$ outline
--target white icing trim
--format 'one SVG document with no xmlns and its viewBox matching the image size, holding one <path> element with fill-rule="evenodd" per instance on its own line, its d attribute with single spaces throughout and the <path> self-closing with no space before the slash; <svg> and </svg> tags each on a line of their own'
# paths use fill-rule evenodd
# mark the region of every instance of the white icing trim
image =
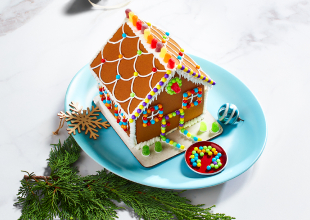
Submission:
<svg viewBox="0 0 310 220">
<path fill-rule="evenodd" d="M 183 128 L 189 127 L 201 121 L 205 118 L 205 114 L 201 114 L 201 115 L 189 121 L 185 122 Z"/>
</svg>

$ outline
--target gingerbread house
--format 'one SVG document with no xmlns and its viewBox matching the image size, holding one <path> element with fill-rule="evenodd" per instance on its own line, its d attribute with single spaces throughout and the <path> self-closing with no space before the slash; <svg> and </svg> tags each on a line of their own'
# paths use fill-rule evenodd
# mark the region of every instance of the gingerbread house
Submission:
<svg viewBox="0 0 310 220">
<path fill-rule="evenodd" d="M 185 51 L 171 37 L 169 33 L 141 19 L 127 8 L 125 20 L 109 40 L 103 46 L 91 62 L 90 67 L 92 73 L 99 85 L 100 103 L 105 108 L 101 111 L 109 111 L 111 117 L 106 117 L 129 148 L 138 148 L 144 145 L 150 145 L 159 139 L 181 149 L 185 147 L 176 141 L 167 139 L 166 135 L 178 129 L 186 136 L 185 128 L 190 126 L 202 120 L 206 111 L 208 91 L 215 83 Z M 188 136 L 198 142 L 199 138 Z"/>
</svg>

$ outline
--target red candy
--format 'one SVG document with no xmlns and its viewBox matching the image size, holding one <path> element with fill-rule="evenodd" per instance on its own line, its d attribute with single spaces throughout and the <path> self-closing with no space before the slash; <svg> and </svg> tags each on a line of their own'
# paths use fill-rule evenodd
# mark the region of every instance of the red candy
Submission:
<svg viewBox="0 0 310 220">
<path fill-rule="evenodd" d="M 102 96 L 101 101 L 105 100 L 104 96 L 103 98 Z"/>
<path fill-rule="evenodd" d="M 117 119 L 117 123 L 121 122 L 120 121 L 120 119 Z"/>
<path fill-rule="evenodd" d="M 127 19 L 128 17 L 129 19 L 129 12 L 131 12 L 131 10 L 130 9 L 126 9 L 125 11 Z"/>
<path fill-rule="evenodd" d="M 102 88 L 99 88 L 99 91 L 102 92 Z"/>
<path fill-rule="evenodd" d="M 155 111 L 155 108 L 153 107 L 150 108 L 151 111 Z"/>
<path fill-rule="evenodd" d="M 106 60 L 105 59 L 101 59 L 101 63 L 105 63 Z"/>
<path fill-rule="evenodd" d="M 161 122 L 162 118 L 162 117 L 158 117 L 158 118 Z"/>
<path fill-rule="evenodd" d="M 143 120 L 147 120 L 147 117 L 143 117 Z"/>
<path fill-rule="evenodd" d="M 156 38 L 153 38 L 151 44 L 151 48 L 154 49 L 155 49 L 158 41 Z"/>
<path fill-rule="evenodd" d="M 128 120 L 124 119 L 121 121 L 125 122 Z"/>
<path fill-rule="evenodd" d="M 174 58 L 170 58 L 168 61 L 167 67 L 171 69 L 173 69 L 175 66 L 175 62 Z"/>
<path fill-rule="evenodd" d="M 170 126 L 170 122 L 167 122 L 166 125 L 169 126 Z"/>
<path fill-rule="evenodd" d="M 193 90 L 191 90 L 191 93 L 194 94 L 196 92 Z"/>
<path fill-rule="evenodd" d="M 136 23 L 137 30 L 141 30 L 142 26 L 142 24 L 143 24 L 141 20 L 138 20 Z"/>
<path fill-rule="evenodd" d="M 152 124 L 149 122 L 147 122 L 147 125 L 150 126 Z"/>
<path fill-rule="evenodd" d="M 157 70 L 154 66 L 152 69 L 153 72 L 157 72 Z"/>
<path fill-rule="evenodd" d="M 183 103 L 187 103 L 187 100 L 183 100 Z"/>
<path fill-rule="evenodd" d="M 177 82 L 176 82 L 172 84 L 171 88 L 174 92 L 179 93 L 181 90 Z"/>
<path fill-rule="evenodd" d="M 178 53 L 180 54 L 178 55 L 183 56 L 183 53 L 181 52 Z"/>
</svg>

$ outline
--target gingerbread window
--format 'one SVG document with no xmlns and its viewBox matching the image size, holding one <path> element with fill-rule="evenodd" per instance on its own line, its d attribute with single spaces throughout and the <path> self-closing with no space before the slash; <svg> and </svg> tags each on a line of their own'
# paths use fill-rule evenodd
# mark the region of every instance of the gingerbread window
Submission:
<svg viewBox="0 0 310 220">
<path fill-rule="evenodd" d="M 196 106 L 201 103 L 202 99 L 202 89 L 201 87 L 197 87 L 184 93 L 183 94 L 182 108 L 185 109 L 187 109 Z"/>
<path fill-rule="evenodd" d="M 143 126 L 146 127 L 156 123 L 157 122 L 161 121 L 163 116 L 163 106 L 160 104 L 153 106 L 148 108 L 147 110 L 143 111 Z"/>
</svg>

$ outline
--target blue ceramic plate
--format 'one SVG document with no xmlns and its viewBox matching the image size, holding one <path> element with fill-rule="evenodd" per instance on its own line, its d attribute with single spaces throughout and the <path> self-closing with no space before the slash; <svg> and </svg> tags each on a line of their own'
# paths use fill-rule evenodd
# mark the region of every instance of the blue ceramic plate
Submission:
<svg viewBox="0 0 310 220">
<path fill-rule="evenodd" d="M 197 174 L 188 168 L 184 160 L 184 153 L 155 166 L 151 168 L 144 168 L 135 158 L 113 129 L 114 128 L 103 129 L 99 130 L 99 136 L 97 140 L 90 139 L 88 135 L 81 133 L 74 136 L 81 147 L 88 155 L 105 168 L 122 177 L 141 184 L 155 187 L 173 189 L 193 189 L 209 187 L 220 184 L 240 175 L 252 166 L 260 156 L 264 149 L 267 137 L 267 129 L 265 117 L 261 107 L 258 101 L 252 93 L 240 80 L 230 73 L 218 66 L 210 62 L 195 56 L 191 56 L 195 61 L 200 64 L 203 70 L 213 78 L 217 83 L 208 94 L 208 109 L 211 114 L 216 117 L 218 108 L 224 103 L 230 102 L 236 105 L 240 111 L 240 117 L 246 121 L 237 125 L 223 126 L 224 130 L 223 134 L 212 140 L 224 148 L 229 156 L 229 162 L 223 172 L 213 176 L 205 176 Z M 69 102 L 74 101 L 79 102 L 84 108 L 92 106 L 92 100 L 98 93 L 95 80 L 91 74 L 87 64 L 75 75 L 68 88 L 65 99 L 65 111 L 69 110 Z"/>
</svg>

